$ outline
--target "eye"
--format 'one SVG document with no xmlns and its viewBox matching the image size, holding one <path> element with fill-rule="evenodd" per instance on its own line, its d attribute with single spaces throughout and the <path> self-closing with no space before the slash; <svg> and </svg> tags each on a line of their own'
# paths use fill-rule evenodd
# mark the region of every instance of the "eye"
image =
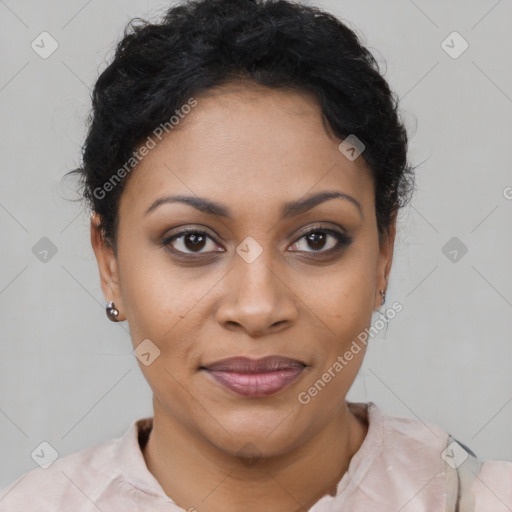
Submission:
<svg viewBox="0 0 512 512">
<path fill-rule="evenodd" d="M 350 237 L 340 232 L 326 228 L 316 227 L 304 233 L 291 247 L 293 251 L 312 253 L 331 254 L 336 252 L 349 245 L 353 241 Z M 207 232 L 196 229 L 185 229 L 168 237 L 162 242 L 162 246 L 170 247 L 172 251 L 181 254 L 199 254 L 215 252 L 222 252 L 223 249 L 214 248 L 219 246 Z M 307 250 L 308 247 L 313 250 Z"/>
<path fill-rule="evenodd" d="M 219 250 L 210 248 L 208 251 L 208 240 L 214 243 L 209 245 L 216 245 L 213 239 L 204 231 L 193 229 L 186 229 L 188 230 L 183 230 L 165 239 L 162 244 L 164 246 L 170 246 L 175 252 L 189 254 L 208 252 L 219 252 Z M 206 246 L 207 250 L 202 251 Z"/>
<path fill-rule="evenodd" d="M 292 247 L 299 247 L 298 252 L 320 253 L 334 253 L 349 245 L 352 241 L 352 239 L 343 233 L 330 229 L 317 227 L 310 230 L 301 236 L 299 240 L 292 245 Z M 301 247 L 309 247 L 314 250 L 300 249 L 301 241 L 304 241 Z"/>
</svg>

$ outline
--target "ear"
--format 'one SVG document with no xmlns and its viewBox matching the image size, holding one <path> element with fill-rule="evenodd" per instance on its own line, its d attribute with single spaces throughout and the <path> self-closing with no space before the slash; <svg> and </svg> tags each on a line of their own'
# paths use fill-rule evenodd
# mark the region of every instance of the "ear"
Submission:
<svg viewBox="0 0 512 512">
<path fill-rule="evenodd" d="M 105 298 L 107 302 L 113 301 L 115 306 L 119 311 L 118 321 L 125 321 L 124 309 L 119 278 L 119 268 L 116 256 L 113 249 L 105 239 L 103 231 L 100 226 L 100 216 L 95 211 L 91 217 L 91 242 L 96 258 L 99 270 L 101 287 Z"/>
<path fill-rule="evenodd" d="M 382 298 L 379 290 L 387 290 L 389 276 L 391 269 L 396 231 L 396 224 L 397 212 L 395 212 L 391 220 L 389 227 L 388 232 L 379 236 L 379 255 L 378 259 L 376 283 L 377 283 L 375 310 L 379 310 L 382 304 Z"/>
</svg>

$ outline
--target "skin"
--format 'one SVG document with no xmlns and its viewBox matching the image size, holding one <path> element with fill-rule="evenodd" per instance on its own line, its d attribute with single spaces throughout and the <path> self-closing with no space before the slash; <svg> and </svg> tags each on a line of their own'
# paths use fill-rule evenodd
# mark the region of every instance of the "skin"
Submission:
<svg viewBox="0 0 512 512">
<path fill-rule="evenodd" d="M 344 401 L 364 358 L 364 348 L 305 406 L 298 401 L 298 394 L 309 389 L 371 322 L 372 311 L 381 308 L 380 288 L 385 290 L 392 260 L 395 231 L 394 219 L 387 236 L 379 237 L 376 222 L 373 179 L 362 157 L 350 162 L 337 148 L 341 140 L 328 133 L 322 124 L 320 107 L 313 95 L 286 90 L 273 90 L 247 83 L 231 84 L 197 97 L 198 106 L 132 170 L 120 200 L 116 254 L 103 239 L 96 213 L 91 220 L 91 239 L 99 267 L 102 289 L 107 301 L 114 300 L 121 320 L 128 320 L 134 347 L 149 338 L 161 352 L 149 366 L 138 363 L 153 392 L 154 426 L 143 453 L 147 465 L 166 493 L 183 509 L 217 512 L 306 510 L 327 493 L 332 495 L 367 433 L 367 425 L 356 418 Z M 303 361 L 309 366 L 292 385 L 271 396 L 256 398 L 242 397 L 218 384 L 198 366 L 232 356 L 260 357 L 277 354 Z M 223 204 L 232 211 L 233 220 L 215 217 L 182 203 L 162 204 L 147 215 L 143 213 L 161 196 L 178 194 L 200 196 Z M 347 199 L 330 199 L 294 217 L 282 219 L 281 205 L 317 192 L 333 190 L 348 194 L 360 204 L 361 211 Z M 352 242 L 333 255 L 325 255 L 337 242 L 331 235 L 316 245 L 303 234 L 317 225 L 350 235 Z M 203 229 L 209 236 L 196 247 L 188 236 L 162 246 L 162 241 L 185 227 Z M 250 235 L 263 250 L 259 257 L 249 264 L 235 250 Z M 181 259 L 170 250 L 170 246 L 185 253 Z"/>
</svg>

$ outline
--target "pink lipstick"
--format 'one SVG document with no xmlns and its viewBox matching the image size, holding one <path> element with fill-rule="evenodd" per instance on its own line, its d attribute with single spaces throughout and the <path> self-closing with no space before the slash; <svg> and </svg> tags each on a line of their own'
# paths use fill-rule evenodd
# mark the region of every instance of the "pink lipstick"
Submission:
<svg viewBox="0 0 512 512">
<path fill-rule="evenodd" d="M 299 377 L 307 366 L 300 361 L 280 356 L 269 356 L 256 360 L 243 357 L 235 357 L 215 362 L 201 367 L 205 371 L 219 383 L 237 394 L 249 397 L 255 397 L 268 396 L 284 389 Z"/>
</svg>

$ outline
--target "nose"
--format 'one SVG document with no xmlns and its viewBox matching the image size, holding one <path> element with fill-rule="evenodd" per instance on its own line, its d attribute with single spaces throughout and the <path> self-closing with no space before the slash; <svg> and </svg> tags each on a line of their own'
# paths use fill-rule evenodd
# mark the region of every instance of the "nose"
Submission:
<svg viewBox="0 0 512 512">
<path fill-rule="evenodd" d="M 298 299 L 294 294 L 284 274 L 271 267 L 269 260 L 263 256 L 265 252 L 252 263 L 248 263 L 241 258 L 235 257 L 234 268 L 226 275 L 225 292 L 216 313 L 218 322 L 225 328 L 229 330 L 242 330 L 248 335 L 255 337 L 276 333 L 291 326 L 298 318 Z"/>
</svg>

